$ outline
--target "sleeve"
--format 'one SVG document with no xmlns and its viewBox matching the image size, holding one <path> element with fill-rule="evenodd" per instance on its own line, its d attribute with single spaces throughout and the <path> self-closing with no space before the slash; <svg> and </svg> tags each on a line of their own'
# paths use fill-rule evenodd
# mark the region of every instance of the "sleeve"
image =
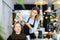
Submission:
<svg viewBox="0 0 60 40">
<path fill-rule="evenodd" d="M 21 15 L 25 22 L 27 22 L 28 18 L 29 18 L 29 15 L 25 15 L 21 14 Z M 17 21 L 21 22 L 20 21 L 20 20 L 16 14 L 16 17 Z"/>
<path fill-rule="evenodd" d="M 27 21 L 30 16 L 30 11 L 26 10 L 22 10 L 21 13 L 21 15 L 25 22 L 27 22 Z"/>
<path fill-rule="evenodd" d="M 28 20 L 28 16 L 22 16 L 25 22 L 29 21 Z"/>
</svg>

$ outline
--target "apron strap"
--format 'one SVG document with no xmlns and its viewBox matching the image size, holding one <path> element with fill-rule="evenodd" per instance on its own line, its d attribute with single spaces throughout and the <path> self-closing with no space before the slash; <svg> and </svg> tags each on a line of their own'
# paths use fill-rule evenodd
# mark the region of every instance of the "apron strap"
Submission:
<svg viewBox="0 0 60 40">
<path fill-rule="evenodd" d="M 35 24 L 35 18 L 34 20 L 33 27 Z"/>
<path fill-rule="evenodd" d="M 30 19 L 30 16 L 27 21 L 28 23 Z"/>
<path fill-rule="evenodd" d="M 27 21 L 28 23 L 30 19 L 30 16 Z M 33 27 L 35 24 L 35 18 L 34 20 Z"/>
</svg>

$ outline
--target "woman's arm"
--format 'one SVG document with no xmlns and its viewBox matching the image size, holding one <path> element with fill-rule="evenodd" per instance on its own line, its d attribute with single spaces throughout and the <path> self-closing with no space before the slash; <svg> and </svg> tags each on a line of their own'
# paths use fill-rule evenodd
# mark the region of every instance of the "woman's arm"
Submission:
<svg viewBox="0 0 60 40">
<path fill-rule="evenodd" d="M 20 14 L 18 13 L 17 15 L 20 19 L 22 21 L 24 21 L 24 22 L 29 28 L 30 29 L 32 29 L 31 25 L 29 23 L 25 22 L 24 20 Z"/>
</svg>

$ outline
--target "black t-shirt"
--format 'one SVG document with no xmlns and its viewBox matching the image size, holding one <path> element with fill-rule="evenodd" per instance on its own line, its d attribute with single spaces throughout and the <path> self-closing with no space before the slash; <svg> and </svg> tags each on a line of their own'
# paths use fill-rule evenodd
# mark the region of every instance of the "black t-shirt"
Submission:
<svg viewBox="0 0 60 40">
<path fill-rule="evenodd" d="M 26 35 L 22 33 L 18 35 L 15 33 L 13 33 L 13 34 L 9 36 L 7 40 L 27 40 Z"/>
</svg>

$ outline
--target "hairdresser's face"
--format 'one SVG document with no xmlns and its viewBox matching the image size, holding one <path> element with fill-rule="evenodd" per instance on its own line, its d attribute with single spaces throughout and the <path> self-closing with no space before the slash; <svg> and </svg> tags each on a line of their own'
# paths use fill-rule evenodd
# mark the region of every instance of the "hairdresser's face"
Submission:
<svg viewBox="0 0 60 40">
<path fill-rule="evenodd" d="M 15 26 L 14 31 L 18 33 L 21 32 L 21 26 L 18 22 Z"/>
<path fill-rule="evenodd" d="M 37 10 L 32 10 L 31 14 L 33 18 L 34 17 L 37 15 Z"/>
</svg>

